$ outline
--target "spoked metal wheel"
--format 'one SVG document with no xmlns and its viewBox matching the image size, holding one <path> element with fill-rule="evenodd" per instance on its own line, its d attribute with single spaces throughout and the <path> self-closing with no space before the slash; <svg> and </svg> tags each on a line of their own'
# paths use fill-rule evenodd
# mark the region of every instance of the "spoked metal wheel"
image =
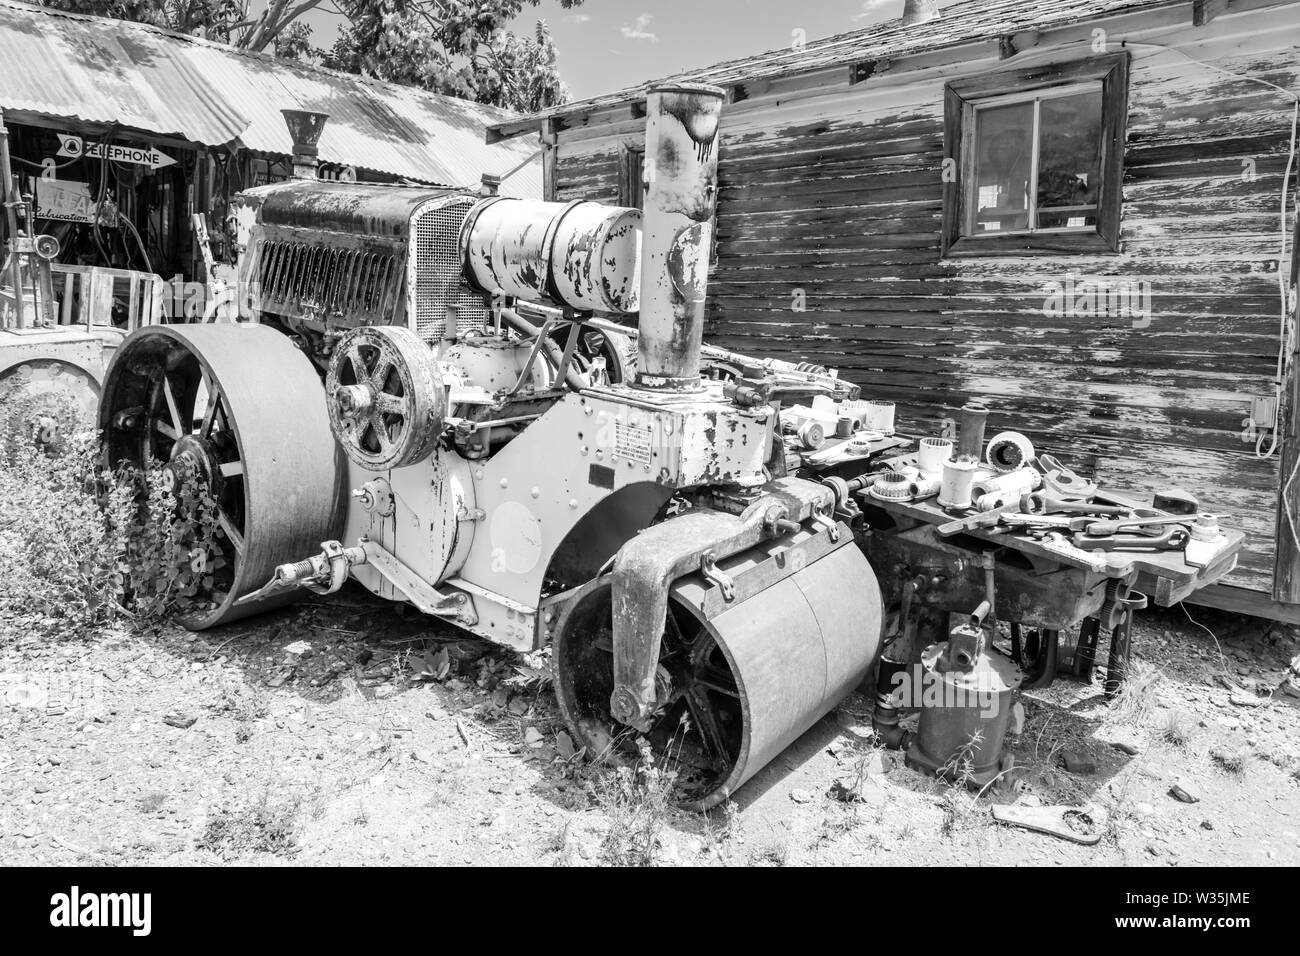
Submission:
<svg viewBox="0 0 1300 956">
<path fill-rule="evenodd" d="M 662 769 L 675 772 L 679 800 L 701 810 L 727 797 L 726 784 L 738 764 L 743 745 L 744 721 L 742 695 L 727 655 L 708 626 L 683 604 L 670 600 L 657 675 L 665 703 L 646 737 Z M 575 605 L 556 637 L 555 652 L 556 689 L 562 711 L 592 759 L 618 761 L 637 758 L 636 733 L 611 718 L 608 705 L 614 688 L 611 602 L 612 588 L 603 582 Z"/>
<path fill-rule="evenodd" d="M 362 327 L 352 330 L 340 340 L 331 359 L 326 381 L 329 418 L 344 450 L 352 460 L 375 472 L 412 465 L 429 457 L 437 446 L 446 410 L 446 394 L 435 356 L 412 330 L 393 326 Z"/>
<path fill-rule="evenodd" d="M 181 622 L 193 630 L 204 629 L 290 602 L 294 592 L 238 605 L 238 599 L 268 583 L 277 565 L 317 552 L 322 541 L 337 538 L 342 530 L 346 468 L 329 428 L 321 383 L 314 368 L 286 336 L 267 326 L 239 325 L 148 326 L 126 338 L 106 376 L 100 417 L 108 466 L 133 468 L 146 477 L 154 466 L 161 465 L 160 479 L 168 492 L 191 479 L 215 503 L 219 534 L 216 541 L 224 560 L 211 576 L 211 586 Z"/>
</svg>

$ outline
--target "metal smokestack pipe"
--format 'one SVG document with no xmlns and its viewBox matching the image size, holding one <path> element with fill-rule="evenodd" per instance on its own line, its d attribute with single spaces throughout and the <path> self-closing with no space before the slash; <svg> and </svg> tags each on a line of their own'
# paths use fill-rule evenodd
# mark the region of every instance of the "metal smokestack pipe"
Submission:
<svg viewBox="0 0 1300 956">
<path fill-rule="evenodd" d="M 317 176 L 318 158 L 318 144 L 329 114 L 315 111 L 284 109 L 280 110 L 286 121 L 293 144 L 292 162 L 293 178 L 298 179 L 315 180 Z"/>
<path fill-rule="evenodd" d="M 639 322 L 639 362 L 635 385 L 645 390 L 700 391 L 700 356 L 709 263 L 712 246 L 720 114 L 725 94 L 721 88 L 701 84 L 679 83 L 655 87 L 648 93 L 645 159 L 647 186 L 644 197 Z"/>
<path fill-rule="evenodd" d="M 907 26 L 931 21 L 941 16 L 935 0 L 905 0 L 903 12 L 901 18 L 902 25 Z"/>
</svg>

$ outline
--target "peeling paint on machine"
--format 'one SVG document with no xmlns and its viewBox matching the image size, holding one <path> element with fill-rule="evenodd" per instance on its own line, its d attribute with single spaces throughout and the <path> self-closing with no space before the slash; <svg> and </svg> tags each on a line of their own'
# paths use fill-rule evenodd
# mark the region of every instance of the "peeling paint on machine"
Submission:
<svg viewBox="0 0 1300 956">
<path fill-rule="evenodd" d="M 467 275 L 482 291 L 533 300 L 543 298 L 577 310 L 624 314 L 638 311 L 641 214 L 637 209 L 607 206 L 590 202 L 559 203 L 497 197 L 482 201 L 467 217 L 462 233 Z"/>
</svg>

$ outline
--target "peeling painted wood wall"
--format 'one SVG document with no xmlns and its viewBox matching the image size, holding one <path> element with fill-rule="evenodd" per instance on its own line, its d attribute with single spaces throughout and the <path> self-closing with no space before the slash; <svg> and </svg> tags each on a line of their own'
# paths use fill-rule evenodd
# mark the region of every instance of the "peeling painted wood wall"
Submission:
<svg viewBox="0 0 1300 956">
<path fill-rule="evenodd" d="M 940 259 L 943 84 L 956 76 L 1088 55 L 1092 24 L 1044 35 L 1038 46 L 1004 62 L 986 45 L 964 62 L 935 55 L 848 86 L 846 70 L 778 82 L 726 107 L 719 173 L 718 262 L 712 276 L 706 338 L 721 347 L 836 366 L 870 396 L 895 400 L 902 428 L 927 433 L 973 395 L 992 403 L 991 429 L 1024 429 L 1038 445 L 1114 486 L 1148 491 L 1167 485 L 1186 487 L 1249 534 L 1249 549 L 1229 583 L 1267 592 L 1272 586 L 1278 481 L 1277 458 L 1262 462 L 1241 438 L 1252 395 L 1271 396 L 1279 339 L 1279 200 L 1290 130 L 1291 104 L 1277 92 L 1190 62 L 1175 52 L 1132 46 L 1120 255 Z M 1300 91 L 1300 5 L 1281 10 L 1221 17 L 1198 29 L 1181 10 L 1108 22 L 1110 50 L 1121 40 L 1163 45 L 1219 67 Z M 641 144 L 644 124 L 626 109 L 595 114 L 558 133 L 555 198 L 616 201 L 624 144 Z M 1153 293 L 1150 325 L 1136 329 L 1129 318 L 1046 317 L 1044 287 L 1069 275 L 1147 280 Z M 804 290 L 806 312 L 793 311 L 796 290 Z"/>
</svg>

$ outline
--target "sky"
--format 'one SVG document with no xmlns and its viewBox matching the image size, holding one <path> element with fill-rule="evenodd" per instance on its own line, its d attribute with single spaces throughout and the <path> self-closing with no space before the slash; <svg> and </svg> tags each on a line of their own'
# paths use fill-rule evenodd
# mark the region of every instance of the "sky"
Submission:
<svg viewBox="0 0 1300 956">
<path fill-rule="evenodd" d="M 515 29 L 529 33 L 538 18 L 547 20 L 559 53 L 561 74 L 575 100 L 619 90 L 645 81 L 726 60 L 790 46 L 799 29 L 808 41 L 845 32 L 899 17 L 905 0 L 587 0 L 577 9 L 565 11 L 557 0 L 545 0 L 536 8 L 527 7 Z M 332 39 L 338 18 L 320 10 L 308 15 L 318 46 L 326 46 Z M 939 0 L 940 7 L 956 0 Z"/>
<path fill-rule="evenodd" d="M 738 57 L 790 46 L 799 29 L 808 40 L 841 33 L 899 16 L 904 0 L 637 0 L 587 0 L 576 10 L 564 11 L 557 0 L 545 0 L 536 12 L 548 21 L 559 53 L 561 74 L 575 100 L 618 90 L 644 81 Z M 536 20 L 531 11 L 524 16 Z"/>
</svg>

